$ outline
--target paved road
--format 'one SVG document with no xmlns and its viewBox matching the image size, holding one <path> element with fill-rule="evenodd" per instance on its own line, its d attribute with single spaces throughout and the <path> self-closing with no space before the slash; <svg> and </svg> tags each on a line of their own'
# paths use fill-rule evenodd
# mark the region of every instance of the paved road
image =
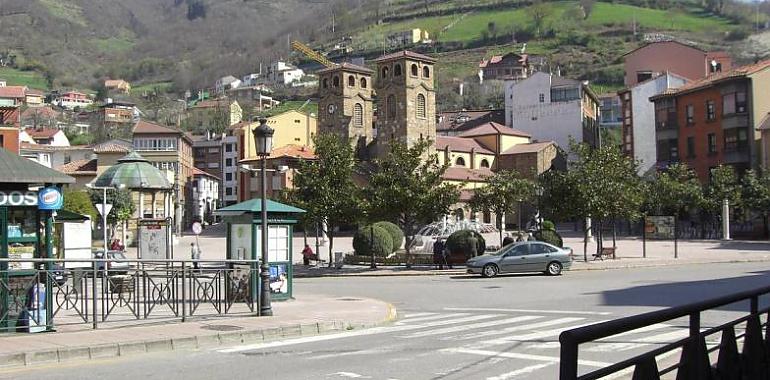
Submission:
<svg viewBox="0 0 770 380">
<path fill-rule="evenodd" d="M 541 276 L 507 276 L 489 280 L 464 276 L 299 279 L 295 288 L 300 298 L 320 294 L 374 297 L 390 301 L 398 308 L 400 320 L 391 326 L 367 330 L 352 330 L 341 334 L 299 338 L 250 346 L 237 346 L 199 352 L 152 354 L 115 360 L 77 363 L 53 367 L 0 371 L 0 378 L 72 379 L 78 378 L 153 379 L 267 378 L 272 379 L 495 379 L 556 379 L 558 369 L 558 335 L 563 330 L 600 321 L 766 285 L 770 263 L 756 264 L 722 264 L 679 267 L 568 273 L 556 278 Z M 581 370 L 590 370 L 685 336 L 685 321 L 675 321 L 585 346 L 581 352 Z M 746 305 L 734 305 L 706 315 L 703 319 L 705 328 L 746 309 Z"/>
</svg>

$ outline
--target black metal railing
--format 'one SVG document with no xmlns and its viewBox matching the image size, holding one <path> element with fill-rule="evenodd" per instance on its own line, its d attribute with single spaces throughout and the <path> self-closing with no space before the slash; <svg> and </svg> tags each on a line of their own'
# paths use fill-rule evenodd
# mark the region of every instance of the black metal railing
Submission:
<svg viewBox="0 0 770 380">
<path fill-rule="evenodd" d="M 747 291 L 690 304 L 604 322 L 562 332 L 559 339 L 561 344 L 560 363 L 560 380 L 591 380 L 617 374 L 622 371 L 633 372 L 633 379 L 658 379 L 662 376 L 676 371 L 676 379 L 770 379 L 770 336 L 763 337 L 763 327 L 769 325 L 762 322 L 761 316 L 770 313 L 770 308 L 759 309 L 759 297 L 770 293 L 770 286 Z M 578 360 L 580 345 L 656 324 L 674 320 L 683 317 L 689 317 L 689 335 L 685 338 L 611 365 L 579 375 Z M 747 301 L 750 305 L 746 315 L 715 327 L 706 329 L 702 328 L 701 317 L 703 313 L 728 305 Z M 658 358 L 668 353 L 675 353 L 681 349 L 681 357 L 678 363 L 659 369 Z M 711 348 L 706 346 L 706 337 L 721 333 L 720 343 Z M 745 332 L 736 336 L 737 325 L 745 325 Z M 716 362 L 711 363 L 710 354 L 719 350 Z M 743 352 L 738 351 L 738 339 L 743 339 Z"/>
<path fill-rule="evenodd" d="M 258 260 L 123 260 L 85 259 L 79 260 L 37 259 L 0 259 L 0 332 L 8 332 L 28 329 L 30 325 L 50 329 L 67 325 L 90 324 L 94 329 L 103 323 L 130 324 L 140 320 L 186 319 L 190 317 L 235 314 L 254 314 L 258 312 Z M 25 263 L 24 269 L 8 270 L 8 264 Z M 44 292 L 46 297 L 39 297 Z"/>
</svg>

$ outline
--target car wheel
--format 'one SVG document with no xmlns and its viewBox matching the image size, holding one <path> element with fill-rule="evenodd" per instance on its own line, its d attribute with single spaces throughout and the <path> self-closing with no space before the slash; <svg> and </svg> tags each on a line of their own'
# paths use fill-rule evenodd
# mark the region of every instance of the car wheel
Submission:
<svg viewBox="0 0 770 380">
<path fill-rule="evenodd" d="M 548 275 L 555 276 L 560 275 L 562 271 L 562 264 L 558 262 L 554 261 L 555 262 L 550 262 L 547 267 L 546 272 Z"/>
<path fill-rule="evenodd" d="M 498 268 L 496 265 L 492 264 L 486 264 L 482 269 L 482 276 L 488 278 L 495 277 L 498 273 Z"/>
</svg>

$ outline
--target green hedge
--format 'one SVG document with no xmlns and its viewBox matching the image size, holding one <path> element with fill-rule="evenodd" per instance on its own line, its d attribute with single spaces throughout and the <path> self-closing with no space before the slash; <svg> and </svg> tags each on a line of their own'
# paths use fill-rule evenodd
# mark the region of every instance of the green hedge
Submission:
<svg viewBox="0 0 770 380">
<path fill-rule="evenodd" d="M 557 232 L 553 230 L 544 229 L 542 230 L 536 231 L 533 235 L 536 240 L 545 242 L 556 246 L 562 248 L 563 246 L 563 241 L 561 237 Z"/>
<path fill-rule="evenodd" d="M 470 258 L 472 253 L 471 244 L 471 236 L 475 237 L 476 241 L 476 254 L 479 255 L 484 254 L 486 248 L 485 239 L 477 232 L 470 230 L 461 230 L 453 233 L 446 241 L 446 245 L 452 255 L 462 254 L 469 258 Z"/>
<path fill-rule="evenodd" d="M 542 223 L 542 228 L 543 230 L 547 230 L 556 231 L 555 225 L 552 221 L 546 220 L 545 219 Z"/>
<path fill-rule="evenodd" d="M 381 222 L 374 223 L 373 226 L 382 228 L 386 230 L 391 237 L 392 245 L 392 252 L 396 252 L 401 247 L 404 240 L 404 234 L 400 228 L 395 224 L 390 222 L 384 221 L 379 221 Z"/>
<path fill-rule="evenodd" d="M 353 241 L 353 247 L 357 255 L 371 256 L 373 248 L 375 256 L 387 256 L 393 252 L 393 246 L 392 239 L 388 231 L 383 228 L 374 226 L 369 226 L 358 230 L 354 236 Z M 372 243 L 372 236 L 374 240 Z"/>
</svg>

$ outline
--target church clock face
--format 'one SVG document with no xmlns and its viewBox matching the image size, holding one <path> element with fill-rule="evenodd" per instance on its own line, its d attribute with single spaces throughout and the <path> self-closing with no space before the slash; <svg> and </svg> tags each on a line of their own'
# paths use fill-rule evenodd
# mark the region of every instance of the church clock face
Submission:
<svg viewBox="0 0 770 380">
<path fill-rule="evenodd" d="M 336 106 L 333 104 L 329 104 L 327 107 L 327 111 L 331 116 L 336 110 Z"/>
</svg>

